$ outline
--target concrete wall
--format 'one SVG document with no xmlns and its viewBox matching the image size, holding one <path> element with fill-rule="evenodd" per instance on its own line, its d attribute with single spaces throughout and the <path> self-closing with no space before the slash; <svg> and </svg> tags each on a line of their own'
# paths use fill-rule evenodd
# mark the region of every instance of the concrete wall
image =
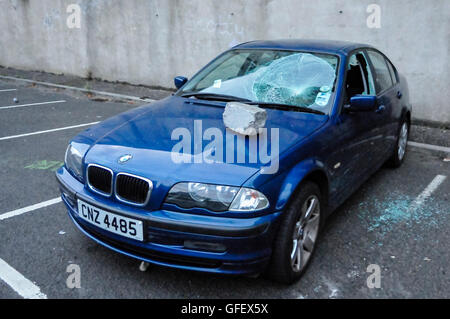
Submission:
<svg viewBox="0 0 450 319">
<path fill-rule="evenodd" d="M 166 87 L 172 87 L 172 77 L 180 74 L 190 76 L 199 68 L 228 47 L 241 42 L 257 39 L 298 38 L 323 38 L 364 42 L 374 45 L 386 53 L 409 80 L 414 107 L 414 118 L 419 119 L 450 123 L 449 57 L 450 19 L 450 0 L 442 0 L 226 0 L 64 0 L 0 0 L 0 65 L 24 69 L 76 75 L 85 77 L 89 75 L 107 80 Z M 78 3 L 82 9 L 80 29 L 69 29 L 65 21 L 70 14 L 65 11 L 70 3 Z M 372 2 L 381 6 L 381 28 L 368 28 L 366 22 L 368 15 L 367 8 Z"/>
</svg>

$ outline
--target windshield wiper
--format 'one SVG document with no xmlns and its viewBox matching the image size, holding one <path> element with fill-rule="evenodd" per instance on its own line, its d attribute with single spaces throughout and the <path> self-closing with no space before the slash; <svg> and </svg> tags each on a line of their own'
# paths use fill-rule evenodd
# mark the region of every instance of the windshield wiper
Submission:
<svg viewBox="0 0 450 319">
<path fill-rule="evenodd" d="M 271 108 L 275 109 L 292 111 L 310 113 L 322 115 L 327 115 L 324 112 L 306 107 L 278 103 L 266 102 L 251 102 L 250 105 L 257 105 L 263 108 Z"/>
<path fill-rule="evenodd" d="M 229 95 L 210 93 L 197 92 L 197 93 L 191 92 L 193 93 L 185 93 L 180 96 L 187 98 L 191 97 L 195 97 L 199 99 L 210 100 L 214 100 L 232 102 L 240 102 L 245 103 L 251 105 L 256 105 L 267 108 L 300 112 L 310 113 L 322 115 L 327 115 L 324 112 L 306 107 L 278 103 L 266 102 L 255 102 L 248 99 L 238 97 Z"/>
<path fill-rule="evenodd" d="M 242 102 L 246 103 L 251 102 L 251 100 L 234 96 L 221 94 L 211 93 L 206 93 L 199 92 L 195 93 L 186 93 L 181 95 L 181 96 L 186 98 L 193 97 L 200 99 L 209 100 L 214 100 L 232 102 Z"/>
</svg>

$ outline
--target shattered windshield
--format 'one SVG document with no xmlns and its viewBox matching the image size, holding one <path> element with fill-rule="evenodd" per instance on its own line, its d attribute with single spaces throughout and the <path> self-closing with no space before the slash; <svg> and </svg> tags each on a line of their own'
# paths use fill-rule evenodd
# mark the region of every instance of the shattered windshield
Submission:
<svg viewBox="0 0 450 319">
<path fill-rule="evenodd" d="M 221 56 L 187 83 L 179 95 L 185 95 L 189 93 L 210 94 L 218 94 L 247 100 L 258 103 L 272 103 L 311 108 L 329 114 L 334 88 L 338 58 L 333 55 L 304 52 L 268 50 L 258 50 L 236 50 L 230 51 Z"/>
</svg>

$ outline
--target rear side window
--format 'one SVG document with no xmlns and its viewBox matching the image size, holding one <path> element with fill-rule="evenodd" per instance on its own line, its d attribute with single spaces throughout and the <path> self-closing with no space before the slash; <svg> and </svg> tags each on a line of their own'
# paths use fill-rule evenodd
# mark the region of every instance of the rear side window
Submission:
<svg viewBox="0 0 450 319">
<path fill-rule="evenodd" d="M 368 54 L 374 68 L 375 72 L 375 80 L 376 88 L 378 93 L 388 89 L 393 86 L 393 83 L 387 62 L 383 56 L 377 52 L 373 51 L 368 51 Z"/>
<path fill-rule="evenodd" d="M 388 66 L 391 76 L 392 80 L 393 80 L 394 84 L 398 82 L 397 75 L 395 70 L 392 64 L 391 64 L 387 59 L 386 62 Z"/>
</svg>

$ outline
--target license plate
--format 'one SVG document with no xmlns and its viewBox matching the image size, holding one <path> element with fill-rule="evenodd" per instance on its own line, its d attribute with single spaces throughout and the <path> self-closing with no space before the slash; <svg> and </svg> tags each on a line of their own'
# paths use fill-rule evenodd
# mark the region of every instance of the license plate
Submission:
<svg viewBox="0 0 450 319">
<path fill-rule="evenodd" d="M 114 214 L 82 201 L 78 199 L 78 214 L 80 218 L 100 228 L 119 235 L 136 240 L 143 241 L 143 225 L 142 221 Z"/>
</svg>

